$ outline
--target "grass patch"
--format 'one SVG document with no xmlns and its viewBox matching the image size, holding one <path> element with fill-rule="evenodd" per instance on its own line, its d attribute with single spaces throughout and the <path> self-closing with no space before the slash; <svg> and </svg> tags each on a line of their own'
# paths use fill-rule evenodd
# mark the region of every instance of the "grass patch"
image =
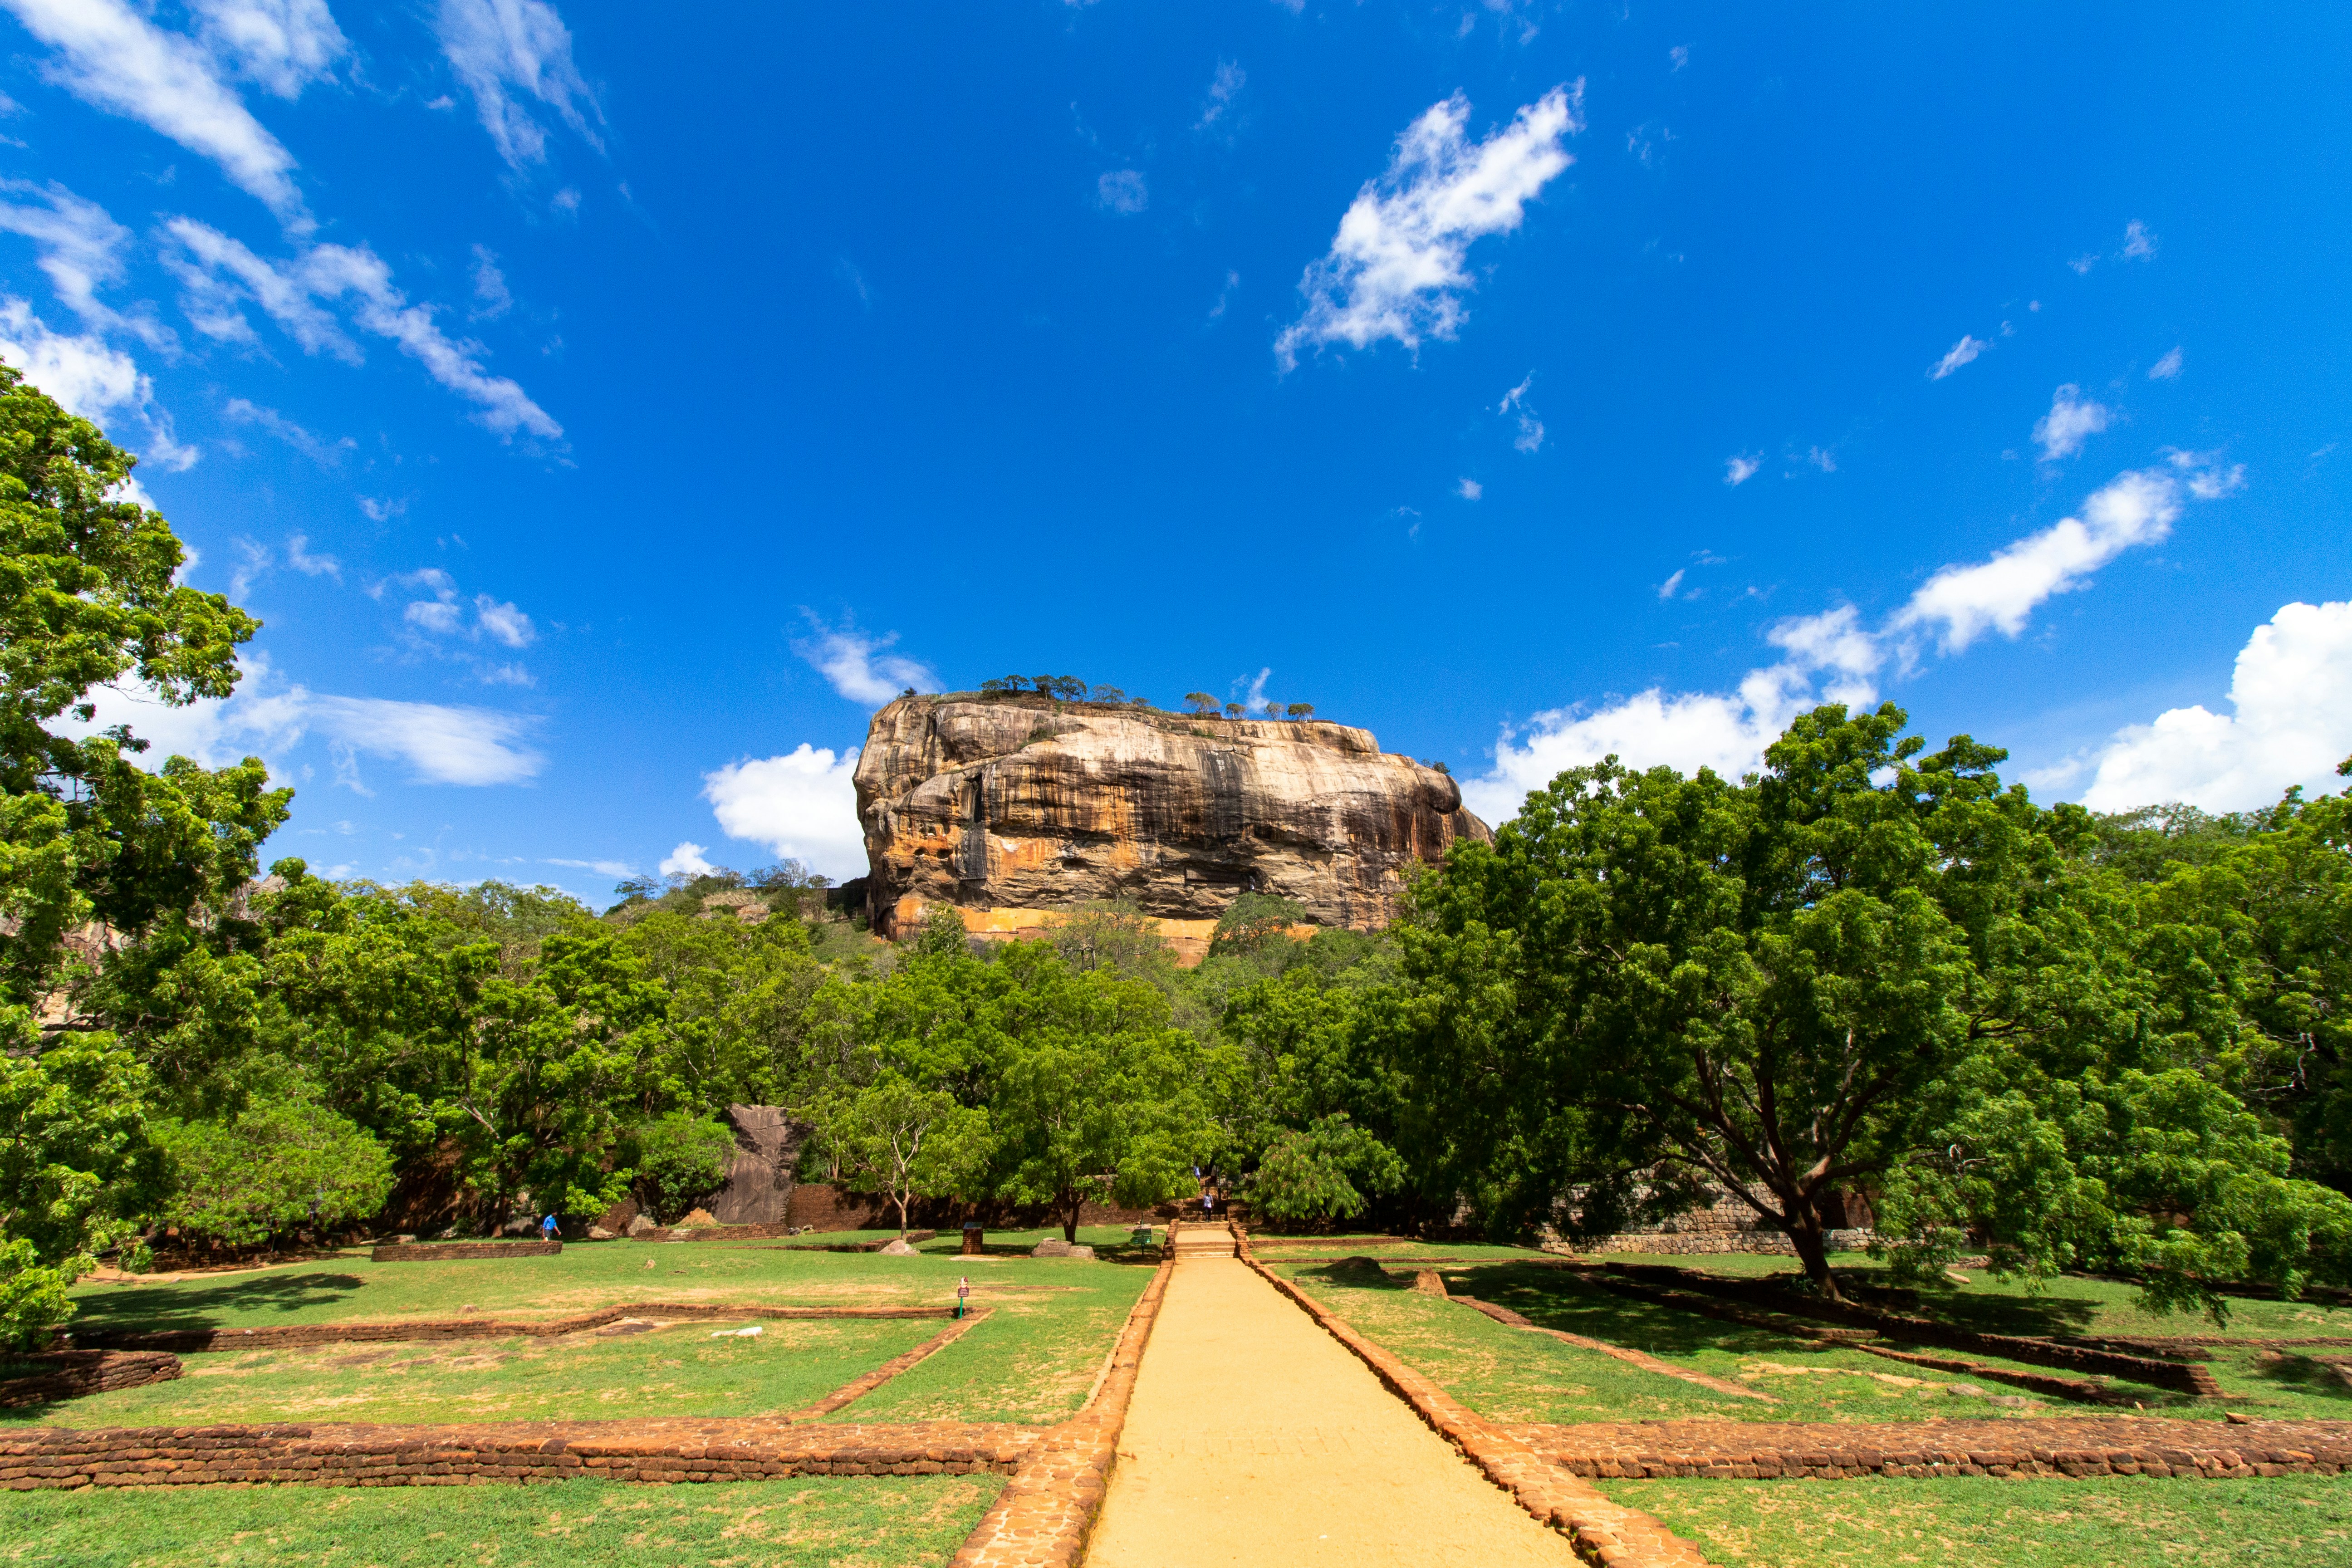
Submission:
<svg viewBox="0 0 2352 1568">
<path fill-rule="evenodd" d="M 2060 1480 L 1968 1478 L 1823 1481 L 1605 1480 L 1596 1483 L 1611 1500 L 1653 1513 L 1726 1568 L 1879 1568 L 1889 1563 L 1958 1568 L 2115 1568 L 2124 1564 L 2258 1563 L 2267 1568 L 2334 1568 L 2352 1559 L 2352 1482 L 2338 1479 L 2293 1477 L 2263 1479 L 2194 1481 L 2135 1478 Z"/>
<path fill-rule="evenodd" d="M 908 1421 L 948 1419 L 1046 1424 L 1063 1419 L 1078 1410 L 1153 1273 L 1141 1268 L 1109 1269 L 1080 1263 L 1074 1268 L 1091 1270 L 1086 1289 L 1006 1290 L 977 1296 L 992 1307 L 992 1317 L 922 1363 L 834 1415 L 836 1420 Z M 1014 1279 L 991 1276 L 1008 1287 L 1058 1282 L 1024 1274 Z"/>
<path fill-rule="evenodd" d="M 2053 1278 L 2036 1291 L 2021 1280 L 2001 1281 L 1980 1270 L 1961 1270 L 1969 1283 L 1921 1291 L 1918 1309 L 1924 1313 L 1979 1331 L 2032 1335 L 2070 1334 L 2170 1336 L 2221 1334 L 2247 1338 L 2352 1337 L 2352 1307 L 2334 1307 L 2315 1301 L 2281 1302 L 2253 1299 L 2228 1299 L 2228 1323 L 2218 1326 L 2196 1312 L 2150 1313 L 2133 1304 L 2138 1288 L 2127 1282 L 2074 1276 Z M 1749 1279 L 1798 1273 L 1794 1258 L 1781 1255 L 1723 1254 L 1691 1258 L 1626 1254 L 1615 1256 L 1623 1262 L 1684 1265 L 1717 1275 Z M 1884 1278 L 1885 1267 L 1857 1252 L 1832 1256 L 1832 1268 L 1870 1279 Z"/>
<path fill-rule="evenodd" d="M 713 1325 L 691 1324 L 632 1334 L 589 1332 L 557 1337 L 307 1347 L 189 1354 L 182 1379 L 0 1413 L 0 1424 L 19 1426 L 126 1426 L 268 1421 L 430 1423 L 780 1415 L 799 1409 L 940 1331 L 942 1320 L 769 1321 L 756 1337 L 712 1338 Z"/>
<path fill-rule="evenodd" d="M 730 1568 L 922 1568 L 947 1563 L 1003 1488 L 1003 1478 L 991 1475 L 913 1478 L 815 1478 L 673 1487 L 577 1480 L 553 1485 L 418 1489 L 206 1488 L 0 1493 L 0 1561 L 14 1568 L 219 1568 L 220 1564 L 266 1563 L 290 1568 L 419 1568 L 462 1562 L 507 1568 L 636 1568 L 649 1564 L 721 1563 Z"/>
<path fill-rule="evenodd" d="M 2051 1401 L 2011 1387 L 1737 1325 L 1612 1294 L 1563 1269 L 1507 1263 L 1441 1269 L 1451 1289 L 1517 1310 L 1535 1322 L 1648 1353 L 1664 1362 L 1770 1394 L 1772 1405 L 1722 1394 L 1545 1336 L 1498 1324 L 1465 1306 L 1412 1290 L 1402 1270 L 1381 1279 L 1318 1264 L 1279 1269 L 1356 1327 L 1433 1378 L 1480 1415 L 1497 1420 L 1569 1423 L 1713 1417 L 1753 1421 L 1866 1422 L 2094 1414 L 2101 1408 Z"/>
<path fill-rule="evenodd" d="M 800 1250 L 772 1243 L 587 1244 L 543 1258 L 375 1264 L 361 1257 L 247 1272 L 82 1286 L 76 1328 L 127 1331 L 449 1318 L 469 1306 L 476 1314 L 523 1321 L 638 1301 L 688 1304 L 721 1313 L 728 1305 L 951 1305 L 960 1279 L 995 1314 L 917 1369 L 833 1418 L 1055 1420 L 1076 1409 L 1152 1270 L 1097 1260 L 954 1256 L 960 1238 L 947 1237 L 913 1258 Z M 406 1421 L 753 1414 L 796 1408 L 941 1330 L 942 1319 L 873 1322 L 772 1321 L 759 1339 L 718 1341 L 693 1328 L 628 1337 L 328 1346 L 187 1354 L 184 1380 L 13 1414 L 17 1423 L 100 1425 L 274 1418 Z"/>
</svg>

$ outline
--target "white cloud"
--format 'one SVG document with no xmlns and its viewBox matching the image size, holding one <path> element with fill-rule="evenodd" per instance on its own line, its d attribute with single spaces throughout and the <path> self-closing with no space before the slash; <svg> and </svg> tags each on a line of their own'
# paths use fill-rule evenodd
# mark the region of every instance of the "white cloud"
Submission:
<svg viewBox="0 0 2352 1568">
<path fill-rule="evenodd" d="M 682 841 L 659 864 L 657 869 L 662 876 L 701 876 L 710 874 L 716 868 L 705 858 L 706 847 L 688 841 Z"/>
<path fill-rule="evenodd" d="M 26 380 L 71 413 L 104 426 L 116 412 L 134 413 L 147 427 L 146 459 L 173 471 L 184 471 L 199 458 L 198 449 L 176 442 L 170 416 L 154 400 L 152 379 L 139 372 L 135 362 L 95 334 L 70 335 L 53 331 L 21 298 L 0 297 L 0 360 L 24 372 Z"/>
<path fill-rule="evenodd" d="M 128 722 L 135 734 L 155 742 L 140 761 L 153 769 L 171 754 L 185 755 L 207 766 L 220 766 L 250 752 L 264 756 L 281 775 L 284 755 L 312 732 L 328 741 L 340 780 L 359 786 L 356 759 L 362 753 L 404 761 L 416 782 L 478 786 L 527 782 L 541 770 L 545 759 L 521 742 L 540 721 L 533 717 L 470 707 L 314 694 L 299 684 L 280 689 L 268 659 L 256 656 L 243 659 L 244 678 L 236 695 L 225 700 L 204 700 L 184 707 L 166 707 L 143 689 L 95 688 L 90 695 L 98 712 L 91 729 Z"/>
<path fill-rule="evenodd" d="M 47 79 L 97 108 L 138 121 L 218 165 L 232 182 L 263 202 L 289 227 L 309 227 L 303 201 L 290 176 L 297 163 L 289 153 L 247 110 L 238 95 L 219 79 L 212 58 L 190 37 L 162 30 L 123 0 L 0 0 L 35 37 L 58 52 L 42 68 Z"/>
<path fill-rule="evenodd" d="M 1687 568 L 1678 568 L 1670 577 L 1658 586 L 1656 592 L 1658 599 L 1662 602 L 1670 601 L 1675 598 L 1686 574 Z"/>
<path fill-rule="evenodd" d="M 1497 414 L 1517 413 L 1517 432 L 1513 443 L 1516 449 L 1531 455 L 1539 450 L 1545 439 L 1546 428 L 1526 399 L 1535 374 L 1531 371 L 1517 385 L 1507 392 L 1497 408 Z"/>
<path fill-rule="evenodd" d="M 719 825 L 730 837 L 761 844 L 780 858 L 797 858 L 819 871 L 842 880 L 864 874 L 867 868 L 853 781 L 858 752 L 854 747 L 838 754 L 803 743 L 788 754 L 735 762 L 705 775 L 703 795 L 711 802 Z"/>
<path fill-rule="evenodd" d="M 382 498 L 361 496 L 356 499 L 360 509 L 371 521 L 382 523 L 404 514 L 408 509 L 408 500 L 404 498 Z"/>
<path fill-rule="evenodd" d="M 1146 176 L 1139 170 L 1125 169 L 1104 173 L 1097 180 L 1097 200 L 1106 210 L 1124 215 L 1132 215 L 1144 211 L 1150 204 Z"/>
<path fill-rule="evenodd" d="M 2127 223 L 2121 255 L 2125 259 L 2151 259 L 2155 254 L 2157 247 L 2156 237 L 2148 231 L 2141 221 L 2135 219 Z"/>
<path fill-rule="evenodd" d="M 504 161 L 516 169 L 545 161 L 547 132 L 522 100 L 528 99 L 545 106 L 591 146 L 602 151 L 602 143 L 589 118 L 602 123 L 601 109 L 572 58 L 571 36 L 554 8 L 540 0 L 440 0 L 432 23 L 445 55 L 476 104 L 478 114 Z"/>
<path fill-rule="evenodd" d="M 339 584 L 341 580 L 340 562 L 331 555 L 311 553 L 308 550 L 308 540 L 304 534 L 296 533 L 288 540 L 287 553 L 289 565 L 307 575 L 333 577 Z"/>
<path fill-rule="evenodd" d="M 1976 339 L 1971 335 L 1965 334 L 1928 372 L 1929 379 L 1944 379 L 1963 366 L 1972 362 L 1992 345 L 1988 341 Z"/>
<path fill-rule="evenodd" d="M 257 405 L 244 398 L 233 398 L 223 405 L 223 415 L 232 422 L 258 427 L 324 468 L 339 466 L 343 455 L 357 446 L 350 437 L 329 442 L 271 408 Z"/>
<path fill-rule="evenodd" d="M 813 614 L 805 612 L 814 635 L 793 644 L 797 655 L 824 674 L 837 693 L 849 700 L 877 707 L 900 696 L 902 689 L 937 689 L 937 676 L 921 662 L 887 651 L 897 640 L 896 632 L 876 637 L 862 632 L 847 621 L 839 628 L 831 627 Z"/>
<path fill-rule="evenodd" d="M 24 181 L 0 180 L 0 191 L 37 196 L 45 205 L 0 204 L 0 228 L 34 239 L 38 250 L 37 263 L 59 300 L 79 315 L 86 325 L 100 331 L 121 330 L 138 337 L 150 347 L 168 353 L 177 348 L 177 337 L 153 319 L 151 307 L 142 305 L 124 315 L 97 299 L 99 289 L 121 281 L 125 272 L 120 256 L 131 237 L 101 207 L 52 181 L 44 190 Z"/>
<path fill-rule="evenodd" d="M 1670 71 L 1680 71 L 1687 63 L 1689 51 L 1686 46 L 1675 46 L 1669 49 Z"/>
<path fill-rule="evenodd" d="M 2032 438 L 2042 448 L 2044 461 L 2056 461 L 2078 452 L 2089 436 L 2105 431 L 2109 426 L 2113 411 L 2095 401 L 2082 398 L 2079 387 L 2069 383 L 2057 387 L 2050 411 L 2033 426 Z"/>
<path fill-rule="evenodd" d="M 1478 500 L 1483 496 L 1483 487 L 1479 481 L 1468 477 L 1464 477 L 1457 480 L 1456 493 L 1463 500 L 1473 501 Z"/>
<path fill-rule="evenodd" d="M 2105 812 L 2178 801 L 2216 812 L 2246 809 L 2271 804 L 2291 784 L 2319 794 L 2340 787 L 2334 770 L 2352 751 L 2352 603 L 2288 604 L 2253 634 L 2237 657 L 2230 693 L 2231 714 L 2215 714 L 2201 705 L 2167 710 L 2151 723 L 2121 730 L 2101 754 L 2082 804 Z"/>
<path fill-rule="evenodd" d="M 2081 587 L 2086 576 L 2130 547 L 2163 540 L 2180 510 L 2179 488 L 2172 477 L 2158 469 L 2125 472 L 2085 500 L 2082 519 L 2069 518 L 2016 542 L 1979 564 L 1944 567 L 1923 584 L 1892 623 L 1896 633 L 1933 626 L 1943 652 L 1959 652 L 1989 629 L 2017 637 L 2032 610 L 2051 596 Z"/>
<path fill-rule="evenodd" d="M 1388 171 L 1362 187 L 1342 218 L 1328 253 L 1308 268 L 1300 283 L 1308 309 L 1276 340 L 1276 357 L 1284 371 L 1294 367 L 1299 351 L 1343 342 L 1360 350 L 1385 338 L 1416 350 L 1424 336 L 1451 339 L 1466 315 L 1460 297 L 1475 286 L 1464 268 L 1469 245 L 1484 236 L 1512 232 L 1522 223 L 1525 205 L 1571 163 L 1561 138 L 1580 129 L 1581 79 L 1518 110 L 1511 123 L 1475 144 L 1465 136 L 1471 105 L 1460 93 L 1430 108 L 1399 139 Z"/>
<path fill-rule="evenodd" d="M 414 601 L 404 607 L 404 617 L 409 623 L 435 635 L 450 635 L 459 630 L 463 618 L 463 609 L 451 600 Z"/>
<path fill-rule="evenodd" d="M 282 99 L 295 100 L 307 83 L 330 79 L 334 63 L 349 51 L 349 44 L 334 21 L 324 0 L 190 0 L 190 7 L 199 18 L 198 35 L 216 60 L 233 64 L 237 72 Z"/>
<path fill-rule="evenodd" d="M 2175 346 L 2158 360 L 2147 372 L 2148 378 L 2154 380 L 2168 380 L 2176 378 L 2180 374 L 2183 365 L 2183 352 L 2180 346 Z"/>
<path fill-rule="evenodd" d="M 1749 670 L 1734 692 L 1669 692 L 1657 687 L 1602 704 L 1572 706 L 1538 713 L 1498 740 L 1487 774 L 1464 783 L 1465 801 L 1492 822 L 1515 815 L 1523 795 L 1564 770 L 1615 754 L 1635 768 L 1664 763 L 1689 772 L 1704 764 L 1729 777 L 1759 766 L 1763 750 L 1799 711 L 1825 700 L 1861 706 L 1876 700 L 1878 677 L 1891 662 L 1907 666 L 1917 658 L 1919 636 L 1931 632 L 1940 651 L 1957 655 L 1988 629 L 2018 636 L 2034 608 L 2053 595 L 2080 587 L 2086 574 L 2133 545 L 2161 540 L 2180 508 L 2180 482 L 2164 468 L 2122 474 L 2086 500 L 2082 520 L 2069 519 L 2018 542 L 1981 563 L 1941 569 L 1882 627 L 1872 629 L 1851 605 L 1779 622 L 1766 630 L 1766 640 L 1783 655 L 1778 663 Z M 1658 590 L 1666 600 L 1684 580 L 1679 572 Z"/>
<path fill-rule="evenodd" d="M 1734 456 L 1726 460 L 1725 484 L 1737 487 L 1754 476 L 1760 469 L 1760 460 L 1754 456 L 1743 454 Z"/>
<path fill-rule="evenodd" d="M 352 319 L 361 329 L 395 343 L 441 384 L 478 407 L 477 421 L 509 439 L 520 429 L 553 440 L 563 429 L 511 379 L 489 375 L 479 362 L 488 351 L 471 340 L 452 340 L 435 323 L 431 306 L 412 305 L 393 282 L 390 268 L 369 249 L 331 245 L 315 246 L 283 266 L 270 263 L 243 245 L 193 219 L 178 216 L 164 226 L 186 254 L 169 258 L 187 287 L 189 315 L 200 330 L 215 338 L 248 341 L 252 335 L 239 305 L 248 298 L 274 318 L 309 353 L 325 350 L 355 363 L 361 353 L 318 301 L 351 300 Z"/>
<path fill-rule="evenodd" d="M 1836 464 L 1833 453 L 1828 449 L 1816 446 L 1810 448 L 1805 460 L 1822 473 L 1836 472 Z"/>
<path fill-rule="evenodd" d="M 1213 125 L 1224 116 L 1246 81 L 1246 74 L 1236 62 L 1220 60 L 1209 87 L 1202 113 L 1192 129 L 1204 131 Z"/>
<path fill-rule="evenodd" d="M 511 603 L 499 603 L 488 595 L 477 595 L 475 602 L 478 623 L 483 631 L 509 647 L 520 648 L 529 646 L 536 637 L 535 627 L 530 616 Z"/>
</svg>

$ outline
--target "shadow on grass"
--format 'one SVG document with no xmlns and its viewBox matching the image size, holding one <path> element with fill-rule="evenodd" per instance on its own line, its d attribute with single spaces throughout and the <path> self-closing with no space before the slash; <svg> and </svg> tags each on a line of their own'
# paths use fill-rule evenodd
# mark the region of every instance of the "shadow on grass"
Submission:
<svg viewBox="0 0 2352 1568">
<path fill-rule="evenodd" d="M 1389 1273 L 1377 1259 L 1359 1257 L 1339 1259 L 1316 1267 L 1297 1269 L 1297 1277 L 1334 1288 L 1397 1290 L 1409 1290 L 1413 1288 L 1411 1276 L 1402 1277 Z"/>
<path fill-rule="evenodd" d="M 2275 1361 L 2256 1361 L 2252 1367 L 2253 1374 L 2268 1382 L 2284 1385 L 2305 1394 L 2352 1405 L 2352 1383 L 2345 1367 L 2304 1355 L 2285 1355 Z"/>
<path fill-rule="evenodd" d="M 271 1274 L 231 1284 L 206 1281 L 143 1285 L 112 1295 L 80 1297 L 80 1311 L 68 1325 L 68 1330 L 104 1329 L 110 1331 L 219 1327 L 230 1313 L 274 1310 L 287 1313 L 340 1301 L 364 1284 L 361 1277 L 347 1273 Z"/>
</svg>

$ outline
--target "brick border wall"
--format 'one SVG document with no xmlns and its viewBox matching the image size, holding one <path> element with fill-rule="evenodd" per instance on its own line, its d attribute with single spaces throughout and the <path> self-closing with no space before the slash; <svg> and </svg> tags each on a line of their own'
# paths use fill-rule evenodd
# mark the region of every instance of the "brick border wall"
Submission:
<svg viewBox="0 0 2352 1568">
<path fill-rule="evenodd" d="M 1398 1357 L 1367 1339 L 1256 1258 L 1245 1236 L 1237 1236 L 1239 1258 L 1361 1360 L 1429 1425 L 1538 1521 L 1567 1536 L 1580 1557 L 1600 1568 L 1707 1568 L 1703 1553 L 1651 1515 L 1610 1501 L 1581 1479 L 1556 1466 L 1507 1429 L 1488 1424 Z"/>
<path fill-rule="evenodd" d="M 82 1350 L 43 1351 L 26 1359 L 33 1364 L 48 1366 L 47 1371 L 0 1382 L 0 1407 L 11 1408 L 54 1403 L 103 1392 L 177 1379 L 184 1374 L 177 1355 L 157 1351 Z"/>
<path fill-rule="evenodd" d="M 1076 1417 L 1046 1430 L 1034 1456 L 1015 1472 L 1004 1491 L 950 1562 L 951 1568 L 1076 1568 L 1107 1490 L 1138 1369 L 1173 1268 L 1171 1261 L 1162 1262 L 1133 1310 L 1091 1397 Z"/>
<path fill-rule="evenodd" d="M 795 1426 L 778 1421 L 642 1422 L 516 1423 L 503 1426 L 232 1425 L 190 1427 L 45 1429 L 0 1436 L 0 1488 L 10 1490 L 236 1483 L 294 1483 L 326 1486 L 425 1486 L 594 1479 L 652 1482 L 695 1482 L 824 1475 L 922 1475 L 1016 1471 L 1044 1436 L 1035 1427 L 950 1422 Z"/>
<path fill-rule="evenodd" d="M 749 1317 L 767 1320 L 951 1318 L 953 1308 L 772 1307 L 713 1302 L 687 1303 L 647 1301 L 624 1303 L 588 1313 L 553 1320 L 509 1321 L 469 1318 L 398 1321 L 173 1330 L 94 1334 L 75 1342 L 86 1349 L 169 1351 L 184 1353 L 340 1343 L 557 1336 L 595 1329 L 634 1315 L 661 1315 L 690 1320 Z"/>
<path fill-rule="evenodd" d="M 2117 1416 L 2084 1418 L 1970 1420 L 1859 1424 L 1666 1421 L 1578 1425 L 1515 1424 L 1507 1429 L 1554 1464 L 1581 1476 L 1622 1479 L 1704 1478 L 1751 1479 L 1965 1476 L 2080 1478 L 2116 1475 L 2209 1479 L 2299 1474 L 2336 1475 L 2352 1468 L 2352 1421 L 2273 1421 L 2226 1426 L 2206 1421 Z"/>
<path fill-rule="evenodd" d="M 536 1241 L 505 1242 L 394 1243 L 376 1246 L 371 1250 L 371 1260 L 380 1262 L 430 1261 L 497 1258 L 553 1255 L 561 1252 L 563 1245 L 559 1239 Z"/>
<path fill-rule="evenodd" d="M 984 1307 L 972 1310 L 933 1338 L 851 1381 L 816 1403 L 791 1414 L 787 1419 L 796 1424 L 812 1421 L 846 1405 L 907 1371 L 955 1341 L 992 1313 L 993 1309 Z"/>
</svg>

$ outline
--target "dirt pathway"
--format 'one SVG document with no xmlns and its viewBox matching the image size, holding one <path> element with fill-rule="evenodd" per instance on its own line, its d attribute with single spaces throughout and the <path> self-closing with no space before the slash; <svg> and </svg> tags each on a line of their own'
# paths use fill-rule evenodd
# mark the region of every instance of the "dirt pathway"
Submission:
<svg viewBox="0 0 2352 1568">
<path fill-rule="evenodd" d="M 1139 1373 L 1110 1487 L 1086 1560 L 1090 1568 L 1219 1568 L 1230 1564 L 1271 1564 L 1285 1568 L 1357 1568 L 1378 1564 L 1564 1568 L 1578 1562 L 1567 1541 L 1537 1522 L 1426 1426 L 1361 1363 L 1237 1258 L 1192 1254 L 1180 1232 L 1180 1259 Z"/>
</svg>

